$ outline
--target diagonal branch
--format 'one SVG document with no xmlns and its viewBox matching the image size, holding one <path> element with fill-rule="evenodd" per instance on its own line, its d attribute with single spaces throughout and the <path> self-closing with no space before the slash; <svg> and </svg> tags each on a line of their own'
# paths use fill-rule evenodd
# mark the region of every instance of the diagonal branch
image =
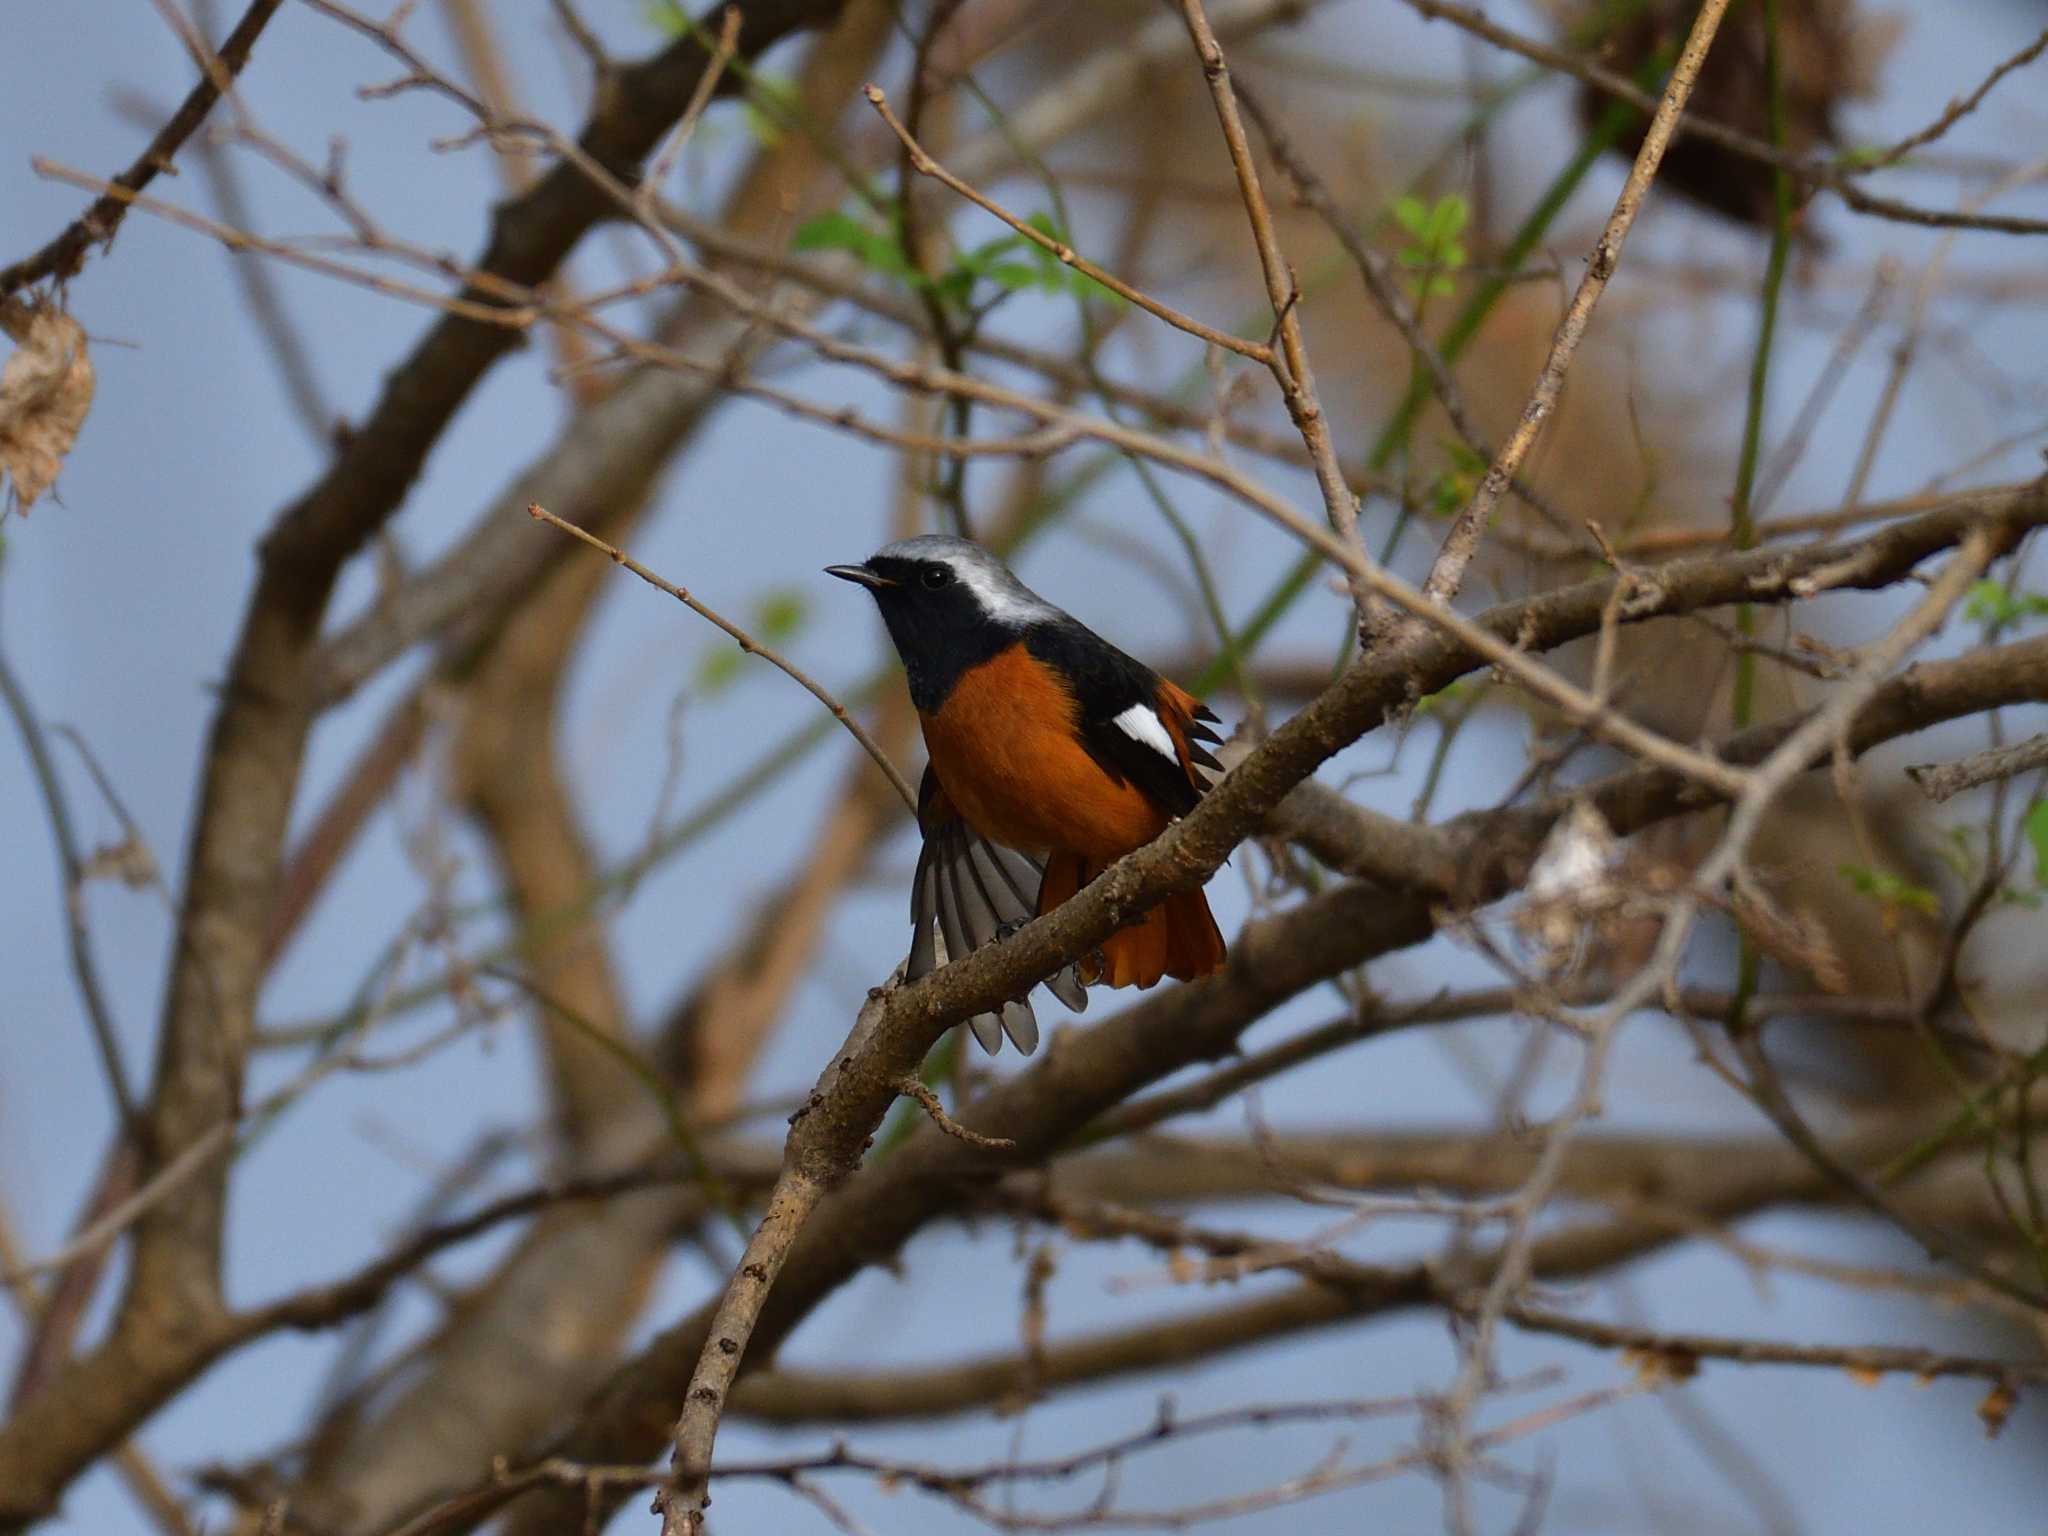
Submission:
<svg viewBox="0 0 2048 1536">
<path fill-rule="evenodd" d="M 881 771 L 914 817 L 917 811 L 917 796 L 881 746 L 828 689 L 788 660 L 681 587 L 667 581 L 610 543 L 534 504 L 527 509 L 530 515 L 598 550 L 648 584 L 673 597 L 731 637 L 745 653 L 760 656 L 811 693 L 854 738 Z"/>
<path fill-rule="evenodd" d="M 1647 195 L 1730 0 L 1705 0 L 1698 13 L 1627 178 L 1552 341 L 1551 349 L 1512 434 L 1447 532 L 1422 588 L 1433 601 L 1448 605 L 1456 595 L 1485 528 L 1558 404 L 1567 374 L 1599 298 L 1617 268 L 1629 231 Z"/>
<path fill-rule="evenodd" d="M 1427 631 L 1384 648 L 1348 672 L 1223 779 L 1195 811 L 1046 917 L 912 985 L 875 993 L 794 1120 L 769 1213 L 717 1308 L 672 1328 L 591 1411 L 593 1436 L 611 1448 L 622 1434 L 643 1455 L 640 1428 L 659 1415 L 687 1360 L 697 1360 L 675 1429 L 673 1473 L 662 1502 L 668 1531 L 701 1530 L 715 1429 L 746 1353 L 771 1349 L 798 1319 L 864 1262 L 885 1256 L 967 1180 L 919 1182 L 920 1200 L 837 1202 L 827 1231 L 809 1220 L 832 1187 L 850 1174 L 900 1084 L 946 1027 L 1023 990 L 1170 892 L 1205 875 L 1305 776 L 1396 706 L 1413 679 L 1440 688 L 1459 668 L 1457 647 Z M 1017 1141 L 1016 1160 L 1029 1160 L 1157 1076 L 1227 1048 L 1246 1023 L 1306 986 L 1377 953 L 1421 941 L 1433 928 L 1430 904 L 1390 902 L 1382 890 L 1352 884 L 1270 921 L 1242 937 L 1223 978 L 1140 1004 L 1109 1025 L 1088 1032 L 985 1100 L 976 1130 Z M 1495 610 L 1491 623 L 1518 614 L 1517 633 L 1537 648 L 1563 640 L 1537 615 L 1552 595 Z M 1944 543 L 1990 528 L 2008 548 L 2020 528 L 1978 516 L 1950 526 Z M 1652 819 L 1692 806 L 1683 777 L 1673 774 L 1649 813 Z M 2033 647 L 2017 676 L 1997 674 L 2005 685 L 2038 690 L 2044 649 Z M 1012 1163 L 974 1148 L 930 1155 L 965 1158 L 981 1178 Z M 1474 898 L 1495 899 L 1526 871 L 1530 847 L 1518 869 L 1494 861 L 1495 883 Z M 1779 556 L 1773 576 L 1787 595 L 1799 587 L 1793 562 Z M 1605 599 L 1577 613 L 1576 634 L 1598 629 Z M 2023 496 L 2033 518 L 2048 515 L 2048 496 L 2037 486 Z M 891 1176 L 920 1179 L 906 1149 L 890 1161 Z M 1714 561 L 1720 582 L 1755 556 Z M 1927 667 L 1906 692 L 1932 696 Z M 1505 839 L 1478 836 L 1473 851 L 1498 849 Z M 1859 554 L 1847 579 L 1873 579 Z M 1763 750 L 1784 755 L 1792 727 Z M 1723 585 L 1724 601 L 1738 599 L 1745 583 Z M 1898 573 L 1896 545 L 1881 562 Z M 1668 586 L 1649 605 L 1673 600 Z"/>
<path fill-rule="evenodd" d="M 184 101 L 129 168 L 115 179 L 114 187 L 131 195 L 146 187 L 172 160 L 219 100 L 223 82 L 231 82 L 244 68 L 256 40 L 281 5 L 283 0 L 254 0 L 217 53 L 219 72 L 207 67 Z M 67 281 L 82 268 L 86 252 L 94 244 L 112 241 L 133 199 L 110 191 L 101 195 L 80 217 L 34 254 L 0 270 L 0 299 L 46 277 Z"/>
<path fill-rule="evenodd" d="M 306 698 L 307 664 L 340 568 L 395 512 L 446 427 L 487 371 L 521 339 L 515 329 L 444 314 L 389 377 L 380 401 L 319 480 L 283 512 L 260 546 L 260 572 L 240 629 L 209 740 L 172 968 L 164 1002 L 154 1086 L 144 1118 L 149 1151 L 160 1168 L 216 1138 L 236 1114 L 290 812 L 313 715 Z M 47 1512 L 70 1481 L 186 1368 L 193 1345 L 224 1314 L 220 1271 L 228 1170 L 217 1165 L 148 1212 L 136 1229 L 127 1295 L 100 1349 L 59 1373 L 0 1435 L 0 1525 Z M 464 301 L 495 305 L 505 283 L 532 288 L 549 277 L 584 233 L 615 207 L 580 169 L 561 163 L 524 195 L 501 205 Z M 654 57 L 611 75 L 578 139 L 584 157 L 627 178 L 683 109 L 711 59 L 703 43 L 685 36 Z M 841 0 L 757 0 L 744 7 L 738 51 L 750 59 L 797 29 L 831 20 Z M 120 1391 L 87 1390 L 92 1381 L 123 1383 Z"/>
<path fill-rule="evenodd" d="M 1254 242 L 1280 341 L 1280 356 L 1267 359 L 1290 415 L 1307 448 L 1331 528 L 1343 545 L 1365 559 L 1358 533 L 1357 501 L 1340 466 L 1327 418 L 1318 397 L 1300 321 L 1300 289 L 1284 255 L 1244 129 L 1226 57 L 1199 0 L 1182 0 L 1182 13 L 1205 74 Z M 1349 581 L 1361 628 L 1374 627 L 1377 604 L 1367 582 L 1354 571 Z"/>
</svg>

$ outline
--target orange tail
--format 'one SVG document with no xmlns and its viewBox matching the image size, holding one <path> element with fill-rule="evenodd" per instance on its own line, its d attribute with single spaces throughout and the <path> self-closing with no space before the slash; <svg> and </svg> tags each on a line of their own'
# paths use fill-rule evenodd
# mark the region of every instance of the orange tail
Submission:
<svg viewBox="0 0 2048 1536">
<path fill-rule="evenodd" d="M 1221 969 L 1227 950 L 1201 888 L 1179 891 L 1103 942 L 1100 966 L 1084 961 L 1080 968 L 1082 980 L 1091 984 L 1105 980 L 1111 987 L 1151 987 L 1166 975 L 1185 982 Z M 1107 867 L 1107 862 L 1085 862 L 1078 854 L 1054 853 L 1047 863 L 1038 899 L 1041 916 L 1064 902 Z"/>
</svg>

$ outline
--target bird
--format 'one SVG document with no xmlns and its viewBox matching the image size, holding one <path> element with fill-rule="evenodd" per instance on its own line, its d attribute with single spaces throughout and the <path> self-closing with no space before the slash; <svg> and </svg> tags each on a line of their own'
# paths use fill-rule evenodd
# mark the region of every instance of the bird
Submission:
<svg viewBox="0 0 2048 1536">
<path fill-rule="evenodd" d="M 1025 586 L 994 554 L 968 539 L 927 534 L 890 543 L 862 563 L 826 566 L 825 573 L 869 588 L 905 670 L 929 757 L 917 800 L 923 842 L 912 884 L 912 948 L 903 973 L 911 981 L 956 958 L 1057 907 L 1121 856 L 1145 844 L 1194 807 L 1221 766 L 1207 748 L 1219 742 L 1216 715 L 1193 697 Z M 1227 949 L 1201 887 L 1176 892 L 1104 941 L 1099 951 L 1051 978 L 1046 985 L 1071 1011 L 1083 1011 L 1087 984 L 1149 988 L 1166 976 L 1189 981 L 1220 969 Z M 976 1038 L 993 1055 L 1006 1033 L 1022 1054 L 1034 1050 L 1039 1030 L 1027 999 L 967 1021 Z"/>
</svg>

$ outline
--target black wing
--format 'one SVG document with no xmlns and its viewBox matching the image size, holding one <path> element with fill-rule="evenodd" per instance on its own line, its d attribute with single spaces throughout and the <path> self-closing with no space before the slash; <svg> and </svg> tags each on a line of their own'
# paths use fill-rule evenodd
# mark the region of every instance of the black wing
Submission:
<svg viewBox="0 0 2048 1536">
<path fill-rule="evenodd" d="M 1072 619 L 1065 619 L 1034 627 L 1025 638 L 1030 652 L 1070 680 L 1079 706 L 1081 742 L 1092 758 L 1117 782 L 1133 784 L 1162 812 L 1177 819 L 1191 811 L 1203 792 L 1191 772 L 1191 764 L 1214 769 L 1219 766 L 1203 744 L 1221 740 L 1212 728 L 1216 715 L 1160 679 L 1155 672 Z M 1185 740 L 1188 760 L 1184 761 L 1161 712 L 1178 712 L 1178 700 L 1187 700 L 1185 715 L 1175 722 Z M 1134 729 L 1127 711 L 1140 710 Z"/>
</svg>

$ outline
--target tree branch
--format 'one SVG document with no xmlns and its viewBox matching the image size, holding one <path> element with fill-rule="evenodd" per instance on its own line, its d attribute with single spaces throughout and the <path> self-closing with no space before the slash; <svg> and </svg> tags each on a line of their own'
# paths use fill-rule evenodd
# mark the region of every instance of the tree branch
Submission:
<svg viewBox="0 0 2048 1536">
<path fill-rule="evenodd" d="M 219 74 L 202 66 L 200 78 L 183 102 L 130 167 L 113 182 L 126 197 L 110 191 L 100 196 L 83 215 L 31 256 L 0 269 L 0 300 L 47 276 L 64 283 L 82 269 L 87 250 L 95 243 L 111 243 L 135 195 L 171 164 L 178 151 L 202 123 L 222 93 L 222 85 L 240 75 L 258 37 L 282 4 L 283 0 L 254 0 L 218 51 Z"/>
</svg>

